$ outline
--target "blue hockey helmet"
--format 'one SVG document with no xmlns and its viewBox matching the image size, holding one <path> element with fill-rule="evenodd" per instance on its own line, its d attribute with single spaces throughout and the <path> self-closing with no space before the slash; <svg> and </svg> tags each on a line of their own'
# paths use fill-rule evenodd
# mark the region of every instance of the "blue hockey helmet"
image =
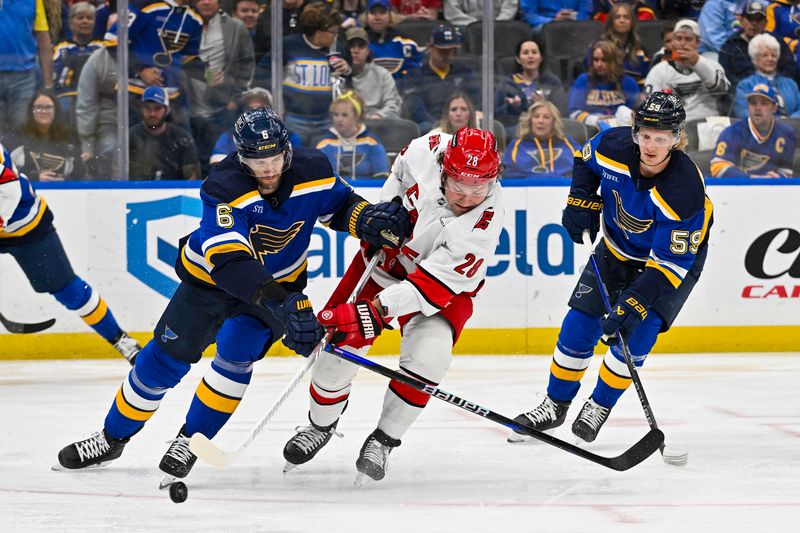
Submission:
<svg viewBox="0 0 800 533">
<path fill-rule="evenodd" d="M 263 159 L 272 157 L 284 153 L 284 170 L 290 166 L 292 157 L 292 147 L 289 140 L 289 131 L 275 112 L 268 108 L 258 108 L 243 112 L 235 122 L 233 136 L 240 160 L 253 159 Z"/>
</svg>

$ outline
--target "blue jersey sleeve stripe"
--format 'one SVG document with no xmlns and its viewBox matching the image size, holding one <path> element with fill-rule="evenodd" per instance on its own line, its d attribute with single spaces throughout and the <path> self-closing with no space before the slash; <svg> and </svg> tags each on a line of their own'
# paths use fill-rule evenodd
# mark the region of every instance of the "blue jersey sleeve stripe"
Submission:
<svg viewBox="0 0 800 533">
<path fill-rule="evenodd" d="M 205 265 L 201 266 L 197 261 L 191 260 L 189 256 L 197 258 L 205 264 L 205 260 L 190 249 L 188 245 L 184 247 L 184 252 L 181 256 L 181 261 L 185 269 L 193 276 L 211 285 L 216 285 L 208 272 L 210 267 L 206 268 Z"/>
<path fill-rule="evenodd" d="M 673 287 L 678 288 L 680 285 L 682 280 L 674 273 L 670 270 L 664 266 L 657 263 L 649 259 L 645 266 L 649 268 L 653 268 L 657 270 L 663 274 Z"/>
<path fill-rule="evenodd" d="M 650 192 L 650 196 L 654 203 L 659 209 L 665 217 L 671 220 L 678 221 L 681 219 L 677 214 L 669 205 L 658 192 L 657 187 L 653 187 Z"/>
<path fill-rule="evenodd" d="M 256 190 L 247 193 L 235 199 L 228 204 L 232 207 L 242 209 L 262 199 L 261 198 L 260 193 Z"/>
<path fill-rule="evenodd" d="M 237 232 L 232 231 L 212 236 L 202 243 L 201 248 L 203 255 L 207 254 L 209 248 L 222 244 L 234 242 L 238 241 L 250 249 L 252 254 L 252 249 L 248 240 Z"/>
<path fill-rule="evenodd" d="M 290 197 L 295 197 L 331 189 L 336 185 L 336 179 L 335 175 L 330 177 L 298 184 L 294 186 Z"/>
<path fill-rule="evenodd" d="M 223 243 L 212 246 L 207 249 L 204 256 L 207 262 L 213 265 L 212 258 L 215 255 L 221 253 L 244 252 L 252 256 L 253 252 L 250 247 L 238 242 L 229 242 L 227 243 Z"/>
</svg>

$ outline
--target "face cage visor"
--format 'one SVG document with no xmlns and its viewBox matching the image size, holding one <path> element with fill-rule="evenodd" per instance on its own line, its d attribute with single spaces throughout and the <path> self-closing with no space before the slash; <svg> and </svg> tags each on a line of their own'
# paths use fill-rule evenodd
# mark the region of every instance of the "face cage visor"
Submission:
<svg viewBox="0 0 800 533">
<path fill-rule="evenodd" d="M 288 148 L 282 152 L 273 156 L 265 158 L 249 158 L 245 157 L 240 154 L 238 156 L 240 163 L 245 171 L 252 176 L 273 176 L 281 174 L 287 170 L 291 165 L 292 157 L 292 148 Z"/>
<path fill-rule="evenodd" d="M 671 148 L 678 144 L 681 138 L 680 131 L 664 130 L 645 127 L 646 132 L 642 132 L 640 128 L 634 128 L 632 132 L 632 138 L 634 143 L 640 146 L 644 145 L 651 146 L 655 146 L 658 148 Z"/>
<path fill-rule="evenodd" d="M 445 171 L 443 174 L 443 188 L 456 195 L 464 195 L 472 197 L 485 198 L 493 191 L 498 178 L 493 178 L 489 180 L 481 180 L 480 183 L 470 183 L 454 178 Z"/>
</svg>

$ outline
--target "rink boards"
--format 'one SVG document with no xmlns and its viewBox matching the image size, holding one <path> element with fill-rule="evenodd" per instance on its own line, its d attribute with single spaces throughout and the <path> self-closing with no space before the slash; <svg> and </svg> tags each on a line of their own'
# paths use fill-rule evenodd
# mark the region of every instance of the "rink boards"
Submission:
<svg viewBox="0 0 800 533">
<path fill-rule="evenodd" d="M 703 276 L 673 328 L 658 344 L 660 352 L 799 351 L 800 343 L 800 180 L 708 180 L 709 194 L 716 207 L 708 258 Z M 135 183 L 66 183 L 38 187 L 55 214 L 55 223 L 75 271 L 102 294 L 122 326 L 145 341 L 178 282 L 172 267 L 178 239 L 196 228 L 201 210 L 198 185 L 178 182 Z M 566 302 L 586 259 L 582 249 L 572 244 L 559 222 L 569 182 L 548 179 L 507 181 L 504 185 L 506 212 L 504 230 L 469 325 L 457 347 L 457 353 L 551 353 Z M 36 294 L 10 256 L 0 253 L 0 311 L 12 320 L 35 322 L 54 317 L 57 324 L 46 333 L 32 336 L 0 334 L 0 359 L 71 357 L 114 357 L 113 350 L 91 333 L 81 320 L 59 306 L 49 295 Z M 324 304 L 357 248 L 356 240 L 320 227 L 316 228 L 309 252 L 309 296 L 317 309 Z M 377 345 L 374 352 L 397 353 L 399 336 L 391 331 Z M 380 190 L 369 183 L 356 189 L 369 200 L 377 200 Z M 281 346 L 275 353 L 289 353 Z"/>
</svg>

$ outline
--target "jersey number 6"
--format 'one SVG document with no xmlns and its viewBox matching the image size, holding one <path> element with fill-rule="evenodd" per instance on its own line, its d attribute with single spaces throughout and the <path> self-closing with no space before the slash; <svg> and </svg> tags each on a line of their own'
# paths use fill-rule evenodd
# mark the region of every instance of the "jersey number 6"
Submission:
<svg viewBox="0 0 800 533">
<path fill-rule="evenodd" d="M 223 228 L 231 228 L 234 224 L 234 220 L 231 214 L 232 208 L 227 204 L 222 203 L 217 205 L 216 210 L 216 215 L 217 225 Z"/>
</svg>

